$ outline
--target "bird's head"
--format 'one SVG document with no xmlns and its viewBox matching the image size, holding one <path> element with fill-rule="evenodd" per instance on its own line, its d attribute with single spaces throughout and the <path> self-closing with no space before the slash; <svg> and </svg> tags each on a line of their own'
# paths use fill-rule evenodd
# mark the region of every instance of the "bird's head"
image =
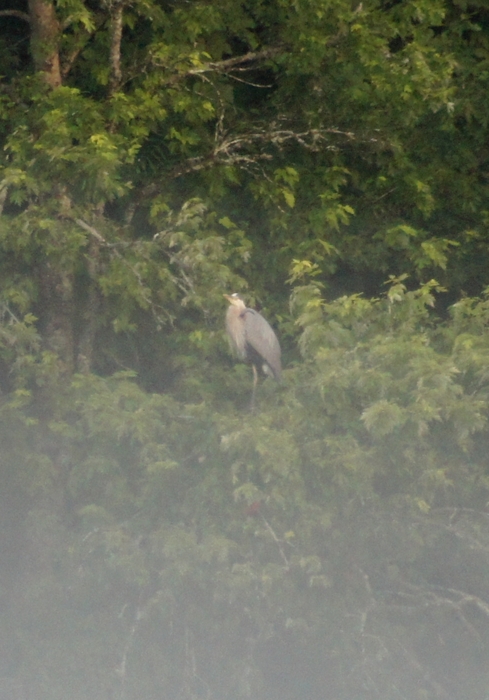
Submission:
<svg viewBox="0 0 489 700">
<path fill-rule="evenodd" d="M 234 293 L 230 295 L 225 294 L 224 296 L 232 306 L 242 309 L 246 308 L 244 301 L 240 295 L 236 293 Z"/>
</svg>

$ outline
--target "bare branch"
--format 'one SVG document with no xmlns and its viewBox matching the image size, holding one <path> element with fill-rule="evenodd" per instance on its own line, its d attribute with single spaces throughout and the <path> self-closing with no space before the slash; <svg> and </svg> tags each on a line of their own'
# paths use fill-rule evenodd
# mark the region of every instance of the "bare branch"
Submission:
<svg viewBox="0 0 489 700">
<path fill-rule="evenodd" d="M 454 611 L 462 623 L 473 636 L 479 638 L 479 633 L 472 622 L 467 618 L 466 609 L 469 605 L 475 608 L 489 621 L 489 603 L 476 595 L 448 587 L 432 585 L 418 585 L 402 580 L 403 589 L 396 591 L 395 596 L 398 600 L 408 604 L 414 608 L 424 607 L 443 608 Z M 383 605 L 384 609 L 388 609 L 390 605 Z M 398 603 L 393 606 L 398 608 Z"/>
<path fill-rule="evenodd" d="M 85 230 L 98 241 L 97 242 L 110 251 L 110 254 L 119 259 L 124 266 L 128 269 L 135 278 L 142 298 L 149 309 L 150 309 L 158 323 L 164 323 L 165 321 L 173 322 L 170 314 L 162 307 L 154 302 L 152 296 L 151 292 L 137 267 L 137 264 L 131 264 L 118 249 L 129 250 L 133 249 L 138 246 L 138 241 L 132 244 L 124 241 L 116 243 L 110 243 L 94 228 L 81 219 L 74 219 L 75 223 Z M 164 320 L 161 314 L 165 316 Z"/>
<path fill-rule="evenodd" d="M 250 80 L 244 80 L 243 78 L 239 78 L 237 75 L 231 74 L 228 76 L 233 80 L 237 82 L 243 83 L 243 84 L 262 89 L 269 89 L 273 86 L 270 84 L 263 84 L 251 82 Z"/>
<path fill-rule="evenodd" d="M 96 30 L 92 32 L 86 32 L 86 40 L 80 45 L 75 48 L 64 58 L 61 69 L 61 73 L 63 78 L 67 76 L 76 60 L 81 52 L 85 47 L 88 41 L 94 34 Z"/>
<path fill-rule="evenodd" d="M 105 238 L 94 228 L 82 220 L 80 219 L 74 219 L 77 224 L 88 232 L 93 236 L 100 242 L 108 246 L 108 244 Z"/>
<path fill-rule="evenodd" d="M 92 16 L 91 18 L 93 22 L 93 29 L 89 30 L 85 25 L 77 33 L 77 45 L 63 60 L 61 71 L 62 76 L 66 77 L 69 73 L 74 63 L 91 38 L 93 37 L 106 21 L 106 15 Z M 62 29 L 65 30 L 73 23 L 73 17 L 68 16 L 62 24 Z"/>
<path fill-rule="evenodd" d="M 249 52 L 243 55 L 220 61 L 213 61 L 206 63 L 199 67 L 189 69 L 183 72 L 170 76 L 166 82 L 167 85 L 171 85 L 186 79 L 190 76 L 198 76 L 211 72 L 224 74 L 233 70 L 246 71 L 253 70 L 257 63 L 274 57 L 282 53 L 283 47 L 271 47 L 255 52 Z"/>
<path fill-rule="evenodd" d="M 180 166 L 167 173 L 172 180 L 193 172 L 197 172 L 211 166 L 222 165 L 237 165 L 244 167 L 255 165 L 260 162 L 273 159 L 273 155 L 262 150 L 248 153 L 242 152 L 260 144 L 268 144 L 279 149 L 289 143 L 297 143 L 306 149 L 312 151 L 318 151 L 326 141 L 328 135 L 341 136 L 351 141 L 356 138 L 354 133 L 333 128 L 327 129 L 313 129 L 302 132 L 295 132 L 291 130 L 274 129 L 274 124 L 271 129 L 253 133 L 244 134 L 228 139 L 224 138 L 216 144 L 212 152 L 205 156 L 189 159 Z M 337 147 L 331 145 L 327 147 L 332 149 Z"/>
<path fill-rule="evenodd" d="M 63 61 L 61 69 L 61 74 L 63 78 L 67 77 L 73 65 L 81 51 L 83 47 L 78 47 L 72 51 L 67 58 Z"/>
<path fill-rule="evenodd" d="M 285 564 L 285 569 L 289 572 L 290 565 L 283 548 L 283 542 L 277 536 L 273 529 L 262 514 L 262 518 L 268 531 L 277 545 L 280 555 L 283 560 Z"/>
<path fill-rule="evenodd" d="M 466 593 L 457 589 L 439 586 L 432 586 L 431 588 L 435 591 L 446 594 L 446 597 L 441 598 L 441 603 L 450 604 L 460 610 L 467 605 L 474 605 L 489 621 L 489 603 L 476 595 Z M 432 593 L 432 599 L 436 599 L 436 594 Z M 458 600 L 453 600 L 447 596 L 450 595 Z"/>
<path fill-rule="evenodd" d="M 126 682 L 126 674 L 128 658 L 133 646 L 135 637 L 144 615 L 143 611 L 138 607 L 135 612 L 132 625 L 131 625 L 127 636 L 119 666 L 115 670 L 116 674 L 120 677 L 122 689 L 124 689 Z M 122 618 L 124 614 L 127 603 L 120 612 L 119 617 Z"/>
<path fill-rule="evenodd" d="M 241 134 L 232 138 L 226 138 L 223 132 L 223 120 L 222 115 L 216 122 L 215 137 L 215 144 L 213 150 L 206 155 L 188 159 L 178 166 L 168 171 L 166 175 L 168 179 L 174 180 L 191 173 L 195 173 L 210 168 L 218 166 L 235 166 L 250 171 L 255 170 L 264 162 L 273 160 L 273 154 L 264 150 L 267 143 L 279 150 L 287 144 L 295 142 L 310 151 L 319 151 L 322 144 L 326 143 L 329 135 L 338 136 L 351 141 L 358 137 L 352 132 L 344 131 L 335 128 L 321 129 L 313 129 L 301 132 L 294 132 L 293 130 L 277 129 L 274 123 L 267 129 L 246 134 Z M 158 193 L 161 189 L 161 183 L 150 183 L 141 189 L 138 197 L 134 199 L 127 217 L 132 218 L 135 210 L 141 201 Z M 335 144 L 325 146 L 331 150 L 336 149 Z"/>
<path fill-rule="evenodd" d="M 16 17 L 20 19 L 29 23 L 31 22 L 29 14 L 26 13 L 18 10 L 10 9 L 8 10 L 1 10 L 0 13 L 0 17 L 11 16 Z"/>
<path fill-rule="evenodd" d="M 257 52 L 249 52 L 241 56 L 237 56 L 232 58 L 216 62 L 210 62 L 201 70 L 196 68 L 196 72 L 205 72 L 211 70 L 227 71 L 228 70 L 247 63 L 253 63 L 270 58 L 277 55 L 283 51 L 283 47 L 269 47 Z"/>
</svg>

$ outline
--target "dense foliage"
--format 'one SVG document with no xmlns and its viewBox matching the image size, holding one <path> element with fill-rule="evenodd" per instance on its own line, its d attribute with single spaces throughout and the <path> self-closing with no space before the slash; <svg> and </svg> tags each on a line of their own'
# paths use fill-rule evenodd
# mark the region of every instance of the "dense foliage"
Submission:
<svg viewBox="0 0 489 700">
<path fill-rule="evenodd" d="M 0 545 L 0 695 L 7 700 L 162 700 L 436 700 L 479 700 L 489 694 L 489 474 L 487 460 L 489 437 L 488 158 L 489 11 L 482 0 L 269 0 L 102 0 L 10 0 L 0 10 Z M 285 365 L 283 385 L 267 379 L 259 386 L 256 412 L 250 414 L 251 369 L 232 360 L 223 334 L 224 293 L 243 291 L 250 305 L 261 307 L 280 335 Z"/>
</svg>

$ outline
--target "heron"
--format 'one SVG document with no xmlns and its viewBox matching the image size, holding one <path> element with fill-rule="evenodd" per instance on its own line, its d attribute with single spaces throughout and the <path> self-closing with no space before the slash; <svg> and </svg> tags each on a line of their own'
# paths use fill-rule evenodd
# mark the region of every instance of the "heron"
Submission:
<svg viewBox="0 0 489 700">
<path fill-rule="evenodd" d="M 258 369 L 262 370 L 265 375 L 271 376 L 280 383 L 281 377 L 281 350 L 279 342 L 275 333 L 270 325 L 260 313 L 253 309 L 247 308 L 240 294 L 235 293 L 230 295 L 224 295 L 230 305 L 226 314 L 226 329 L 232 346 L 240 359 L 251 363 L 253 368 L 253 386 L 251 402 L 251 410 L 254 410 L 255 393 L 258 380 Z"/>
</svg>

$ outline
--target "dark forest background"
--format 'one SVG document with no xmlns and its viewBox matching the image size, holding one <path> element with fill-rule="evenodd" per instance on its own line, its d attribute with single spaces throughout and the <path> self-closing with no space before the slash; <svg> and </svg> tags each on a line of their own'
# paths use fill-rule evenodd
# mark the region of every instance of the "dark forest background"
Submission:
<svg viewBox="0 0 489 700">
<path fill-rule="evenodd" d="M 479 700 L 489 696 L 489 11 L 483 0 L 3 0 L 0 20 L 0 698 L 7 700 Z M 273 324 L 283 347 L 284 382 L 262 381 L 255 412 L 250 414 L 251 368 L 232 359 L 224 332 L 225 293 L 239 292 Z"/>
</svg>

